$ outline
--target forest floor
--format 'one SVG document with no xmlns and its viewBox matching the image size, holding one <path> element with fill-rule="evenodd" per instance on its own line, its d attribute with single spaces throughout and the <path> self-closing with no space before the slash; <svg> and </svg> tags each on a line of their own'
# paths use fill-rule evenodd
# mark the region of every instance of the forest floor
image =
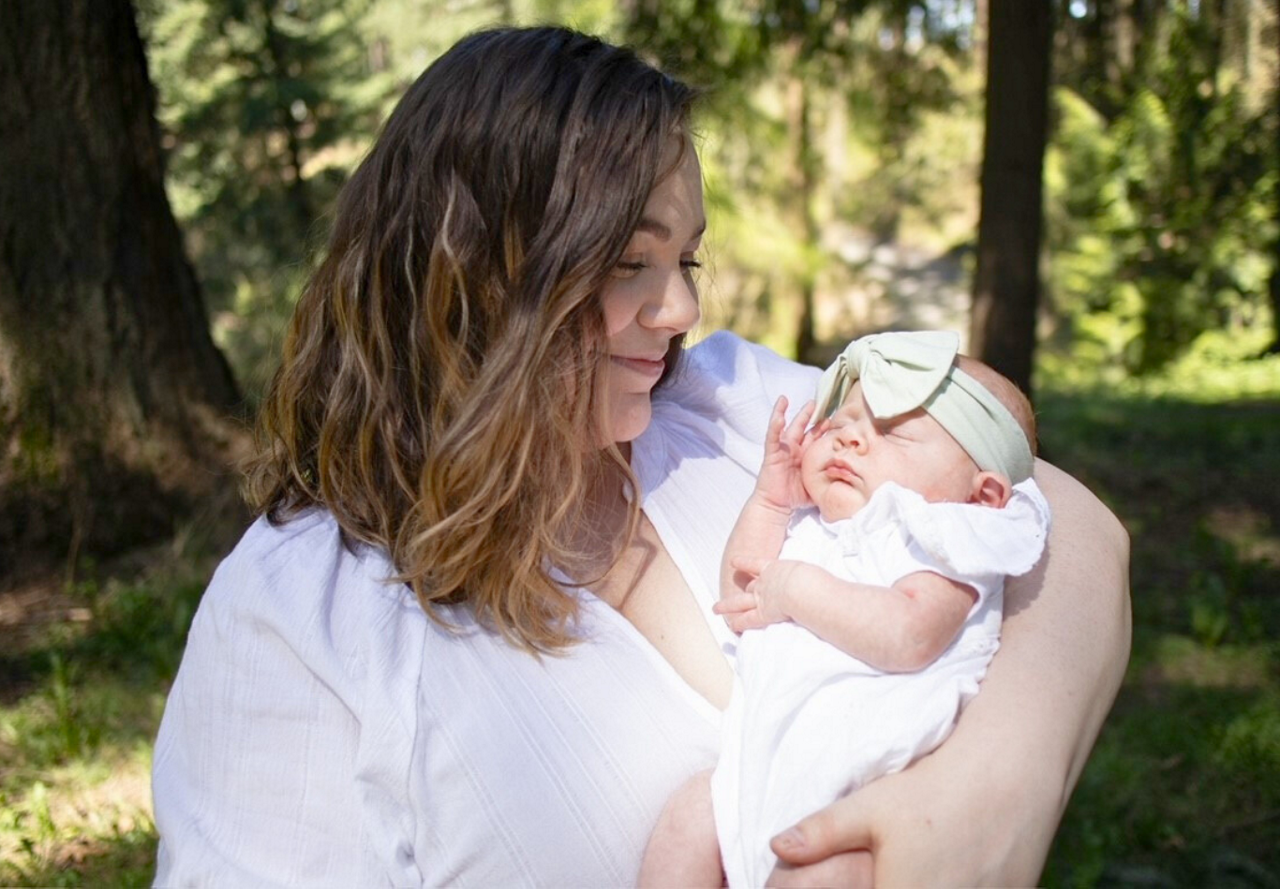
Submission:
<svg viewBox="0 0 1280 889">
<path fill-rule="evenodd" d="M 1280 358 L 1265 363 L 1235 360 L 1211 371 L 1195 370 L 1195 386 L 1103 386 L 1043 380 L 1037 398 L 1042 444 L 1049 458 L 1088 484 L 1121 517 L 1133 539 L 1134 650 L 1125 683 L 1069 807 L 1043 879 L 1048 886 L 1280 887 L 1280 593 Z M 0 595 L 0 886 L 148 886 L 154 868 L 155 834 L 149 799 L 150 748 L 193 612 L 210 573 L 242 520 L 226 505 L 185 523 L 169 541 L 100 565 L 82 563 L 72 578 L 63 573 L 10 581 Z M 879 297 L 899 299 L 891 323 L 957 328 L 963 316 L 962 292 L 947 282 L 959 273 L 959 259 L 880 251 L 872 244 L 858 261 L 887 282 Z M 925 296 L 935 287 L 947 288 L 932 316 L 922 317 Z M 911 284 L 912 277 L 937 273 L 927 287 Z"/>
<path fill-rule="evenodd" d="M 151 747 L 184 644 L 186 632 L 208 578 L 243 526 L 243 510 L 227 498 L 181 524 L 172 538 L 97 564 L 83 559 L 74 572 L 49 571 L 8 578 L 0 584 L 0 816 L 0 886 L 149 886 L 154 870 L 156 836 L 151 811 L 150 771 Z"/>
</svg>

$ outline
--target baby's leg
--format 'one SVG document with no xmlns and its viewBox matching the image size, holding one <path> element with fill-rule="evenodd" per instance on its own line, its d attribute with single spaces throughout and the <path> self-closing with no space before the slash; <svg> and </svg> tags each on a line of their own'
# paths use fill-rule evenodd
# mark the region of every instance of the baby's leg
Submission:
<svg viewBox="0 0 1280 889">
<path fill-rule="evenodd" d="M 711 771 L 706 771 L 691 778 L 672 795 L 665 807 L 647 845 L 637 886 L 670 889 L 678 887 L 722 887 L 724 880 L 711 800 L 710 779 Z"/>
</svg>

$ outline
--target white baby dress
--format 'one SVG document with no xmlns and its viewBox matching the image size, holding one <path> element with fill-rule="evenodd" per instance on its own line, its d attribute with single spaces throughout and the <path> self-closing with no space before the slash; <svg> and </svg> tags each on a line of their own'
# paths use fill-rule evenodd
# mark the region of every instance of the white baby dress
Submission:
<svg viewBox="0 0 1280 889">
<path fill-rule="evenodd" d="M 814 509 L 796 514 L 779 557 L 817 564 L 841 579 L 885 586 L 916 571 L 932 571 L 975 588 L 979 597 L 953 644 L 931 665 L 912 673 L 886 673 L 846 654 L 795 623 L 781 623 L 744 633 L 737 646 L 735 685 L 722 730 L 722 752 L 712 779 L 713 805 L 722 854 L 730 887 L 762 887 L 776 862 L 768 842 L 775 834 L 874 778 L 900 770 L 941 743 L 950 732 L 961 706 L 974 695 L 998 646 L 1004 577 L 1026 573 L 1040 558 L 1049 524 L 1049 508 L 1034 481 L 1020 482 L 1004 509 L 957 503 L 927 503 L 919 494 L 888 482 L 876 491 L 868 504 L 849 519 L 827 524 Z"/>
</svg>

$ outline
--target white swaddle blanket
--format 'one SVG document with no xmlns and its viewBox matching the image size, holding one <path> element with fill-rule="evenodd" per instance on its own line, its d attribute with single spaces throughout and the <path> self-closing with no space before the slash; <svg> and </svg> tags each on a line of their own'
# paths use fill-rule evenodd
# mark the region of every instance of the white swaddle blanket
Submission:
<svg viewBox="0 0 1280 889">
<path fill-rule="evenodd" d="M 954 503 L 928 503 L 918 494 L 889 482 L 878 489 L 864 508 L 847 520 L 827 524 L 811 509 L 795 515 L 780 557 L 817 564 L 839 578 L 884 586 L 916 571 L 932 571 L 975 588 L 979 597 L 953 644 L 931 665 L 914 673 L 888 674 L 846 654 L 792 622 L 745 632 L 737 644 L 735 685 L 723 723 L 721 755 L 711 782 L 716 826 L 730 887 L 762 887 L 777 861 L 768 844 L 772 836 L 875 777 L 900 770 L 941 743 L 950 732 L 961 706 L 974 695 L 999 642 L 1004 577 L 1025 573 L 1039 560 L 1049 523 L 1049 507 L 1033 480 L 1019 483 L 1004 509 Z"/>
</svg>

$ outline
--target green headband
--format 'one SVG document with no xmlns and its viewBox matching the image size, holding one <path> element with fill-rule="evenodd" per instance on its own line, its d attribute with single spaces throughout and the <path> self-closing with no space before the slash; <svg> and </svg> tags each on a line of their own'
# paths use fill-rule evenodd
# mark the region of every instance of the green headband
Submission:
<svg viewBox="0 0 1280 889">
<path fill-rule="evenodd" d="M 1025 434 L 1008 409 L 986 388 L 955 366 L 960 337 L 952 331 L 932 332 L 898 332 L 870 335 L 853 341 L 822 375 L 818 388 L 816 417 L 827 417 L 843 403 L 855 381 L 862 379 L 862 393 L 874 417 L 887 420 L 923 407 L 974 460 L 980 469 L 1002 472 L 1015 484 L 1031 477 L 1034 460 Z"/>
</svg>

